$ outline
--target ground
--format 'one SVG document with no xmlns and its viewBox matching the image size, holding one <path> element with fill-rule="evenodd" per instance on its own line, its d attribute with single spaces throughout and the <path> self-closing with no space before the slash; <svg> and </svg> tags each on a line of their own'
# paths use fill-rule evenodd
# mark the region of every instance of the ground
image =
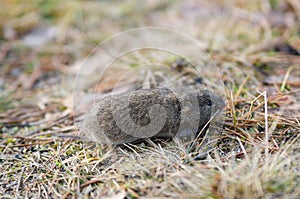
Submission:
<svg viewBox="0 0 300 199">
<path fill-rule="evenodd" d="M 300 2 L 295 0 L 213 1 L 141 1 L 136 0 L 124 1 L 36 1 L 26 2 L 5 0 L 0 3 L 0 153 L 0 195 L 5 198 L 209 198 L 300 198 L 300 63 Z M 177 140 L 165 141 L 147 140 L 141 143 L 113 146 L 87 140 L 82 135 L 78 126 L 88 108 L 86 106 L 96 93 L 103 97 L 115 88 L 120 92 L 157 78 L 170 80 L 174 75 L 166 71 L 142 69 L 138 71 L 139 66 L 150 61 L 162 63 L 188 79 L 190 83 L 201 82 L 203 78 L 215 83 L 213 87 L 222 88 L 222 93 L 217 89 L 213 91 L 226 98 L 225 116 L 221 134 L 211 135 L 207 140 L 212 143 L 194 141 L 193 148 Z M 114 62 L 112 67 L 99 77 L 99 71 L 95 72 L 94 66 L 102 71 L 105 66 L 103 52 L 114 53 L 122 40 L 110 43 L 112 36 L 124 31 L 140 27 L 162 27 L 177 31 L 195 40 L 207 54 L 197 53 L 184 44 L 176 45 L 176 50 L 181 50 L 188 55 L 197 55 L 197 61 L 215 71 L 201 72 L 201 78 L 189 70 L 189 65 L 183 69 L 177 66 L 181 60 L 166 52 L 150 49 L 139 50 Z M 133 44 L 135 40 L 129 40 L 124 47 Z M 201 153 L 210 150 L 206 157 Z M 79 69 L 83 62 L 86 69 Z M 96 48 L 102 41 L 106 44 Z"/>
</svg>

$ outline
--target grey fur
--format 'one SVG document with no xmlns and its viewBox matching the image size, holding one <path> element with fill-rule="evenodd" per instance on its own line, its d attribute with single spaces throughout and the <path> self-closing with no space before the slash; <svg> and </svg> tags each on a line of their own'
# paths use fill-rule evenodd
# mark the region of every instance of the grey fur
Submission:
<svg viewBox="0 0 300 199">
<path fill-rule="evenodd" d="M 190 87 L 182 87 L 173 91 L 166 88 L 144 89 L 109 96 L 96 103 L 86 117 L 83 123 L 82 130 L 89 138 L 96 142 L 105 143 L 117 144 L 133 142 L 147 137 L 166 138 L 171 138 L 176 136 L 183 137 L 195 137 L 200 130 L 205 126 L 215 112 L 223 108 L 224 102 L 221 97 L 202 89 L 193 89 Z"/>
</svg>

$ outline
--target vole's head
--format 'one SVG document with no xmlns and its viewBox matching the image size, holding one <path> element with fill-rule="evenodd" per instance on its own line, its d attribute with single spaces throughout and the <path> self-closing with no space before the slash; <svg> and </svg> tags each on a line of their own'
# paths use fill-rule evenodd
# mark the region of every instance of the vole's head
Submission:
<svg viewBox="0 0 300 199">
<path fill-rule="evenodd" d="M 207 90 L 199 90 L 197 94 L 198 103 L 201 110 L 205 111 L 204 112 L 200 114 L 205 114 L 213 116 L 216 112 L 221 112 L 225 105 L 223 98 Z M 210 112 L 210 114 L 207 113 Z"/>
<path fill-rule="evenodd" d="M 206 90 L 200 91 L 200 94 L 197 96 L 200 109 L 200 117 L 199 122 L 198 133 L 204 128 L 208 129 L 208 128 L 212 127 L 214 128 L 218 126 L 222 123 L 222 111 L 225 106 L 225 103 L 223 99 L 219 96 Z"/>
<path fill-rule="evenodd" d="M 225 104 L 224 100 L 219 96 L 209 91 L 204 89 L 200 89 L 184 88 L 184 90 L 180 90 L 179 99 L 181 107 L 181 122 L 182 128 L 179 132 L 179 135 L 184 137 L 185 136 L 195 135 L 201 131 L 203 127 L 208 128 L 208 124 L 212 121 L 219 121 L 222 110 L 224 108 Z"/>
</svg>

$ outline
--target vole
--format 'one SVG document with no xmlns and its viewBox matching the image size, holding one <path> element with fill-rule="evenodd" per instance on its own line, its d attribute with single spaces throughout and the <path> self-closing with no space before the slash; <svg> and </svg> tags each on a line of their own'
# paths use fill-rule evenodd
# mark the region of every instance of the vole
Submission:
<svg viewBox="0 0 300 199">
<path fill-rule="evenodd" d="M 190 136 L 195 137 L 199 132 L 209 121 L 214 114 L 225 106 L 223 99 L 219 96 L 203 89 L 194 89 L 187 86 L 173 90 L 165 88 L 142 89 L 109 96 L 104 98 L 98 102 L 95 102 L 91 110 L 87 113 L 82 125 L 81 130 L 87 137 L 94 141 L 102 143 L 110 143 L 114 145 L 133 142 L 146 138 L 172 138 L 176 136 L 183 137 Z"/>
</svg>

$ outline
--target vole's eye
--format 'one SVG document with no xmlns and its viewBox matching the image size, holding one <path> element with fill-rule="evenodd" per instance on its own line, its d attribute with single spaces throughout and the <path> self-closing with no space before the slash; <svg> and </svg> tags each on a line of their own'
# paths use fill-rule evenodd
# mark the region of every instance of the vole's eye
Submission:
<svg viewBox="0 0 300 199">
<path fill-rule="evenodd" d="M 210 100 L 208 101 L 207 102 L 206 104 L 209 106 L 212 106 L 212 101 Z"/>
</svg>

